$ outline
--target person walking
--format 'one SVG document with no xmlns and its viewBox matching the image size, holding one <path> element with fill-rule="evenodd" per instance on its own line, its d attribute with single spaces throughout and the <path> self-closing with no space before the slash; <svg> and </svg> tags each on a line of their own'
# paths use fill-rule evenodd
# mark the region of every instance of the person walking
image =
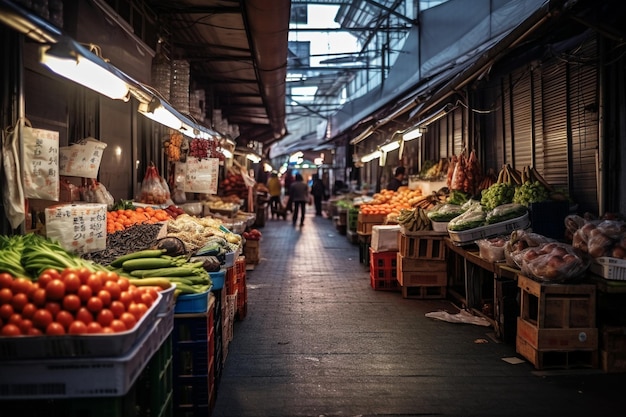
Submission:
<svg viewBox="0 0 626 417">
<path fill-rule="evenodd" d="M 290 192 L 290 188 L 294 180 L 294 178 L 291 169 L 288 169 L 285 174 L 284 177 L 284 195 L 288 197 L 286 207 L 288 212 L 293 212 L 293 205 L 290 198 L 289 197 Z"/>
<path fill-rule="evenodd" d="M 291 185 L 289 191 L 289 195 L 293 209 L 292 221 L 294 228 L 298 219 L 298 215 L 300 214 L 300 226 L 303 226 L 305 214 L 306 205 L 309 200 L 309 192 L 308 185 L 303 180 L 303 176 L 299 173 L 295 175 L 295 181 Z"/>
<path fill-rule="evenodd" d="M 280 200 L 281 193 L 282 187 L 281 183 L 276 172 L 272 172 L 268 181 L 267 185 L 270 197 L 269 201 L 271 213 L 271 218 L 273 219 L 275 215 L 281 208 L 282 204 Z"/>
<path fill-rule="evenodd" d="M 320 179 L 318 174 L 314 174 L 312 180 L 311 193 L 314 199 L 314 204 L 315 208 L 316 216 L 322 216 L 322 202 L 325 197 L 325 187 L 323 181 Z"/>
</svg>

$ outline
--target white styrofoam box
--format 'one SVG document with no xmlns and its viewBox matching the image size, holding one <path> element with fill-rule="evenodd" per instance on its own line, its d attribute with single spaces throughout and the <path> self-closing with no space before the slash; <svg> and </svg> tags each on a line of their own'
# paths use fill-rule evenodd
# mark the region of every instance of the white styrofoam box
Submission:
<svg viewBox="0 0 626 417">
<path fill-rule="evenodd" d="M 398 251 L 400 247 L 398 243 L 400 231 L 400 225 L 372 225 L 371 247 L 374 252 Z"/>
</svg>

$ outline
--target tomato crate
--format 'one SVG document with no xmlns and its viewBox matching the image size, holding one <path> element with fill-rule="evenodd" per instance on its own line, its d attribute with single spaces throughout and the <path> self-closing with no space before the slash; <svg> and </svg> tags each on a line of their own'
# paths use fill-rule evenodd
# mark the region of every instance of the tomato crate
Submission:
<svg viewBox="0 0 626 417">
<path fill-rule="evenodd" d="M 66 358 L 19 360 L 0 360 L 0 399 L 63 399 L 67 398 L 120 397 L 128 393 L 152 358 L 172 332 L 174 315 L 172 314 L 161 316 L 152 327 L 133 347 L 129 352 L 122 356 L 91 358 Z"/>
<path fill-rule="evenodd" d="M 408 235 L 404 233 L 400 233 L 399 238 L 399 251 L 404 258 L 434 260 L 445 260 L 445 246 L 444 237 L 440 234 Z"/>
</svg>

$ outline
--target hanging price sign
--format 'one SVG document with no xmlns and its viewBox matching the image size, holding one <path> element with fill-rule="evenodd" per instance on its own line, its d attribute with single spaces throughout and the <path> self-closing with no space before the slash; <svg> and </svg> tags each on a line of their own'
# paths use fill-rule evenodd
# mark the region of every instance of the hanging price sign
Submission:
<svg viewBox="0 0 626 417">
<path fill-rule="evenodd" d="M 60 174 L 63 176 L 71 176 L 89 178 L 97 178 L 99 168 L 103 152 L 108 145 L 93 138 L 87 138 L 77 143 L 66 147 L 60 147 Z"/>
<path fill-rule="evenodd" d="M 59 132 L 33 128 L 25 126 L 23 130 L 24 162 L 24 185 L 25 197 L 29 198 L 55 201 L 59 201 L 59 190 L 60 186 L 59 175 Z"/>
<path fill-rule="evenodd" d="M 46 236 L 51 239 L 58 241 L 60 245 L 69 251 L 80 254 L 106 249 L 106 223 L 107 209 L 106 204 L 86 203 L 84 204 L 70 204 L 53 206 L 45 209 L 46 225 Z"/>
<path fill-rule="evenodd" d="M 219 170 L 219 159 L 216 158 L 200 159 L 193 157 L 188 157 L 185 164 L 186 168 L 184 191 L 192 193 L 215 194 L 217 193 Z"/>
</svg>

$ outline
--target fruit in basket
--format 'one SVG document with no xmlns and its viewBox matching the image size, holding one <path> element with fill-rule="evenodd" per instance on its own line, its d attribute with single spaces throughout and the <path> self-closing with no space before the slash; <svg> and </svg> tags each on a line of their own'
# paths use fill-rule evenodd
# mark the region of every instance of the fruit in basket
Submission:
<svg viewBox="0 0 626 417">
<path fill-rule="evenodd" d="M 129 280 L 111 271 L 92 272 L 84 268 L 77 269 L 67 268 L 62 271 L 51 269 L 44 270 L 35 281 L 3 273 L 0 282 L 0 335 L 5 336 L 32 335 L 55 335 L 97 333 L 115 333 L 131 330 L 159 296 L 153 288 L 130 285 Z M 132 314 L 134 321 L 127 315 Z"/>
</svg>

